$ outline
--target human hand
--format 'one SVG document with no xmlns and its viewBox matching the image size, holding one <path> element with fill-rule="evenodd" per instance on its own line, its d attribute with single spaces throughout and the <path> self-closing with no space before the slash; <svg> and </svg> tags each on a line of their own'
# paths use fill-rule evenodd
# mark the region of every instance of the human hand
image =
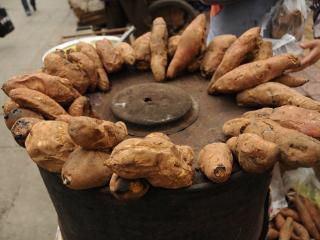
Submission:
<svg viewBox="0 0 320 240">
<path fill-rule="evenodd" d="M 317 62 L 320 58 L 320 40 L 318 39 L 314 40 L 313 40 L 301 43 L 300 46 L 304 49 L 309 49 L 309 53 L 302 58 L 301 61 L 301 69 L 303 69 Z"/>
</svg>

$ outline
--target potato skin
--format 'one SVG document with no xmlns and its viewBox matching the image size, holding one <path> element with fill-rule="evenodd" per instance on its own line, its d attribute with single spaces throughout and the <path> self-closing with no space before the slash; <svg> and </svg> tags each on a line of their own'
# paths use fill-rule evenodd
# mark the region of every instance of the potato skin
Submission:
<svg viewBox="0 0 320 240">
<path fill-rule="evenodd" d="M 168 34 L 167 27 L 166 23 L 162 17 L 157 17 L 153 22 L 153 23 L 150 40 L 151 60 L 151 69 L 154 77 L 156 81 L 162 81 L 165 79 L 166 75 L 166 68 L 168 60 L 167 57 L 167 50 Z"/>
<path fill-rule="evenodd" d="M 56 172 L 60 173 L 63 165 L 69 158 L 69 156 L 76 148 L 76 144 L 73 142 L 68 133 L 68 124 L 64 122 L 58 121 L 41 121 L 33 126 L 25 142 L 26 149 L 30 157 L 38 166 L 51 172 Z"/>
<path fill-rule="evenodd" d="M 136 62 L 136 68 L 139 70 L 148 70 L 150 67 L 151 55 L 150 44 L 151 32 L 148 32 L 144 34 L 136 39 L 132 45 L 134 51 Z"/>
<path fill-rule="evenodd" d="M 169 65 L 167 72 L 167 78 L 174 78 L 177 74 L 181 72 L 188 67 L 188 66 L 192 61 L 200 52 L 204 41 L 206 29 L 206 19 L 204 14 L 200 14 L 189 24 L 182 34 L 180 40 L 173 58 Z"/>
<path fill-rule="evenodd" d="M 16 123 L 15 122 L 21 118 L 28 117 L 35 118 L 43 120 L 43 117 L 39 114 L 30 110 L 22 108 L 17 108 L 15 109 L 14 109 L 10 112 L 8 114 L 4 115 L 5 123 L 8 129 L 11 130 L 12 126 Z"/>
<path fill-rule="evenodd" d="M 108 121 L 100 120 L 84 116 L 78 117 L 73 117 L 68 120 L 69 122 L 68 132 L 75 143 L 84 148 L 90 150 L 99 150 L 106 151 L 115 146 L 126 138 L 128 134 L 126 126 L 123 122 L 119 122 L 113 123 Z"/>
<path fill-rule="evenodd" d="M 286 70 L 295 68 L 300 66 L 300 62 L 297 57 L 290 54 L 283 54 L 267 59 L 245 64 L 238 67 L 225 74 L 212 84 L 213 83 L 209 84 L 208 89 L 208 94 L 219 93 L 233 93 L 242 91 L 256 86 L 265 82 L 269 81 L 282 74 Z"/>
<path fill-rule="evenodd" d="M 212 77 L 213 73 L 215 72 L 222 60 L 224 55 L 227 50 L 234 42 L 237 38 L 235 35 L 222 35 L 215 37 L 209 44 L 205 51 L 205 53 L 200 67 L 201 73 L 202 76 L 207 78 Z"/>
<path fill-rule="evenodd" d="M 55 101 L 51 98 L 44 94 L 40 92 L 26 88 L 18 88 L 10 91 L 9 96 L 22 107 L 25 108 L 32 110 L 42 115 L 47 119 L 51 119 L 50 120 L 54 119 L 59 115 L 67 114 L 65 110 Z"/>
<path fill-rule="evenodd" d="M 143 179 L 125 179 L 120 177 L 116 174 L 113 174 L 111 178 L 109 186 L 111 194 L 116 198 L 119 200 L 123 201 L 136 200 L 140 198 L 146 194 L 150 187 L 149 183 L 145 180 Z"/>
<path fill-rule="evenodd" d="M 74 99 L 80 96 L 80 93 L 73 87 L 71 82 L 68 79 L 57 76 L 53 76 L 48 74 L 39 72 L 40 73 L 35 73 L 16 76 L 8 80 L 3 84 L 2 89 L 9 96 L 9 92 L 13 89 L 20 88 L 26 88 L 38 91 L 48 96 L 53 99 L 60 104 L 64 106 L 68 106 Z"/>
<path fill-rule="evenodd" d="M 239 137 L 234 137 L 228 140 L 227 144 L 232 151 L 237 157 L 238 161 L 240 165 L 245 171 L 253 173 L 261 173 L 266 171 L 273 167 L 276 161 L 280 159 L 280 151 L 278 147 L 275 143 L 267 141 L 255 134 L 245 133 L 238 136 Z"/>
<path fill-rule="evenodd" d="M 230 177 L 232 172 L 233 164 L 233 157 L 231 152 L 228 146 L 224 143 L 213 143 L 207 145 L 203 147 L 199 154 L 198 164 L 199 164 L 201 170 L 205 175 L 208 178 L 213 182 L 217 183 L 221 183 L 227 181 Z"/>
<path fill-rule="evenodd" d="M 109 154 L 105 152 L 86 150 L 80 147 L 78 147 L 70 154 L 68 159 L 65 163 L 62 168 L 61 175 L 63 182 L 68 188 L 76 190 L 80 190 L 98 187 L 102 186 L 107 185 L 111 177 L 112 173 L 108 167 L 104 165 L 104 162 L 108 160 L 110 156 Z"/>
<path fill-rule="evenodd" d="M 320 111 L 320 103 L 316 101 L 304 96 L 295 90 L 288 87 L 282 84 L 274 82 L 267 82 L 253 88 L 245 90 L 245 91 L 238 93 L 236 98 L 238 105 L 243 106 L 261 106 L 266 107 L 268 106 L 273 107 L 277 107 L 285 105 L 292 105 L 312 110 Z"/>
</svg>

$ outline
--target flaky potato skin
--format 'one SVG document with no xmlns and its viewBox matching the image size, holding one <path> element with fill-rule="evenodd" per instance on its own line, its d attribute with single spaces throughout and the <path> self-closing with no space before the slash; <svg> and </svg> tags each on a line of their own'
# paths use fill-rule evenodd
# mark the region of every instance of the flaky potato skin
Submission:
<svg viewBox="0 0 320 240">
<path fill-rule="evenodd" d="M 307 78 L 301 77 L 293 76 L 286 74 L 284 74 L 280 76 L 272 80 L 272 81 L 280 83 L 285 85 L 289 87 L 297 87 L 301 86 L 305 84 L 309 81 Z"/>
<path fill-rule="evenodd" d="M 109 73 L 116 72 L 120 70 L 121 69 L 124 62 L 124 60 L 121 55 L 120 51 L 114 47 L 110 41 L 106 39 L 104 39 L 96 42 L 96 50 L 108 74 Z"/>
<path fill-rule="evenodd" d="M 30 157 L 38 166 L 51 172 L 61 172 L 62 167 L 65 162 L 69 159 L 69 155 L 75 150 L 76 144 L 73 142 L 68 133 L 68 124 L 64 122 L 58 121 L 41 121 L 33 126 L 25 142 L 25 146 L 28 153 Z"/>
<path fill-rule="evenodd" d="M 227 144 L 232 151 L 237 157 L 238 161 L 240 165 L 245 171 L 253 173 L 261 173 L 266 171 L 273 167 L 276 161 L 280 159 L 280 151 L 278 147 L 275 143 L 267 141 L 255 134 L 245 133 L 238 136 L 239 137 L 234 137 L 228 140 Z"/>
<path fill-rule="evenodd" d="M 15 122 L 11 129 L 11 132 L 15 140 L 21 147 L 25 147 L 25 141 L 31 130 L 33 126 L 37 123 L 41 121 L 43 121 L 43 119 L 36 118 L 30 117 L 22 117 Z"/>
<path fill-rule="evenodd" d="M 123 122 L 117 122 L 115 123 L 107 121 L 95 119 L 90 117 L 81 116 L 79 117 L 73 117 L 69 119 L 69 126 L 68 131 L 71 137 L 75 143 L 82 147 L 86 149 L 93 150 L 100 150 L 104 151 L 109 149 L 115 146 L 126 138 L 128 134 L 126 126 Z"/>
<path fill-rule="evenodd" d="M 245 91 L 238 93 L 236 98 L 238 105 L 243 106 L 250 106 L 277 107 L 285 105 L 292 105 L 312 110 L 320 111 L 320 103 L 316 101 L 304 96 L 295 90 L 288 87 L 282 84 L 274 82 L 267 82 L 253 88 L 245 90 Z"/>
<path fill-rule="evenodd" d="M 31 110 L 42 115 L 47 119 L 52 120 L 56 118 L 59 115 L 67 114 L 65 110 L 55 101 L 51 98 L 44 94 L 40 92 L 26 88 L 19 88 L 11 90 L 9 94 L 12 99 L 19 104 L 22 108 L 26 108 Z"/>
<path fill-rule="evenodd" d="M 164 136 L 159 136 L 152 134 L 151 136 L 147 136 L 143 139 L 135 138 L 128 139 L 122 142 L 113 149 L 110 159 L 106 163 L 109 168 L 115 173 L 121 177 L 128 179 L 144 178 L 152 185 L 156 187 L 160 187 L 172 189 L 187 187 L 192 184 L 192 178 L 194 173 L 191 165 L 194 155 L 192 149 L 187 146 L 178 146 L 174 144 Z"/>
<path fill-rule="evenodd" d="M 90 80 L 86 73 L 81 67 L 79 64 L 68 61 L 63 51 L 62 50 L 58 51 L 51 53 L 50 53 L 45 57 L 44 62 L 44 72 L 49 74 L 51 75 L 58 76 L 62 78 L 67 78 L 72 84 L 74 88 L 78 90 L 80 94 L 84 94 L 88 88 L 90 84 Z"/>
<path fill-rule="evenodd" d="M 235 68 L 238 67 L 245 58 L 247 54 L 257 47 L 257 45 L 261 40 L 260 31 L 260 27 L 255 27 L 248 30 L 239 37 L 228 49 L 225 53 L 223 58 L 212 78 L 210 84 L 211 85 L 221 77 Z"/>
<path fill-rule="evenodd" d="M 136 62 L 136 68 L 139 70 L 148 70 L 150 67 L 151 55 L 150 44 L 151 32 L 148 32 L 144 34 L 136 39 L 132 45 L 134 51 Z"/>
<path fill-rule="evenodd" d="M 312 167 L 319 161 L 320 157 L 320 142 L 314 138 L 308 136 L 295 130 L 286 128 L 281 126 L 277 123 L 269 119 L 251 119 L 239 118 L 237 119 L 233 119 L 226 122 L 223 127 L 223 130 L 226 135 L 237 136 L 243 133 L 250 133 L 255 134 L 259 136 L 265 140 L 277 144 L 280 150 L 280 162 L 289 167 Z"/>
<path fill-rule="evenodd" d="M 286 105 L 281 107 L 275 108 L 263 108 L 258 110 L 246 112 L 242 117 L 249 118 L 267 118 L 272 120 L 278 123 L 282 126 L 287 128 L 294 129 L 309 136 L 316 138 L 320 138 L 320 113 L 317 111 L 289 105 Z"/>
<path fill-rule="evenodd" d="M 242 65 L 232 70 L 221 77 L 213 83 L 209 84 L 208 89 L 208 94 L 219 93 L 233 93 L 242 91 L 256 86 L 263 83 L 271 80 L 278 76 L 282 75 L 285 70 L 292 69 L 300 66 L 300 62 L 298 58 L 290 54 L 283 54 L 263 60 L 253 62 Z"/>
<path fill-rule="evenodd" d="M 14 109 L 10 112 L 9 113 L 4 115 L 5 123 L 8 129 L 11 130 L 12 126 L 14 125 L 16 121 L 20 119 L 20 118 L 29 117 L 35 118 L 43 120 L 43 117 L 39 114 L 33 111 L 27 109 L 21 108 L 17 108 L 15 109 Z"/>
<path fill-rule="evenodd" d="M 167 72 L 167 78 L 174 78 L 181 72 L 188 67 L 188 66 L 192 61 L 200 52 L 204 41 L 206 29 L 206 19 L 204 14 L 200 14 L 189 24 L 182 34 L 180 40 L 173 58 L 170 63 Z"/>
<path fill-rule="evenodd" d="M 198 164 L 199 164 L 201 170 L 205 175 L 208 179 L 209 178 L 212 182 L 219 183 L 227 181 L 230 177 L 232 172 L 233 164 L 233 157 L 231 152 L 228 146 L 224 143 L 213 143 L 207 145 L 203 147 L 199 154 Z"/>
<path fill-rule="evenodd" d="M 175 36 L 171 36 L 168 40 L 168 56 L 170 59 L 173 58 L 174 55 L 176 51 L 178 45 L 181 38 L 181 35 L 173 35 Z"/>
<path fill-rule="evenodd" d="M 213 74 L 216 70 L 221 62 L 226 51 L 237 38 L 233 35 L 219 35 L 212 40 L 207 47 L 200 67 L 202 77 L 212 77 Z"/>
<path fill-rule="evenodd" d="M 153 22 L 153 23 L 150 40 L 151 62 L 151 69 L 154 77 L 156 81 L 162 81 L 165 79 L 166 75 L 166 69 L 168 61 L 167 52 L 168 34 L 167 27 L 166 23 L 162 17 L 157 17 Z"/>
<path fill-rule="evenodd" d="M 82 190 L 91 188 L 100 187 L 108 184 L 111 177 L 112 173 L 108 167 L 104 165 L 104 162 L 107 161 L 110 156 L 108 153 L 99 151 L 86 150 L 80 147 L 78 147 L 70 154 L 68 159 L 65 163 L 62 168 L 61 175 L 63 182 L 67 187 L 76 190 Z"/>
<path fill-rule="evenodd" d="M 113 174 L 111 178 L 109 186 L 111 194 L 117 199 L 123 201 L 137 200 L 138 199 L 142 197 L 146 194 L 150 187 L 149 183 L 146 180 L 142 179 L 126 179 L 122 178 L 116 174 Z"/>
<path fill-rule="evenodd" d="M 121 43 L 117 43 L 115 47 L 120 53 L 124 61 L 124 63 L 131 66 L 135 64 L 136 59 L 135 58 L 135 53 L 131 45 L 125 42 L 119 42 Z"/>
<path fill-rule="evenodd" d="M 67 106 L 74 101 L 74 99 L 80 96 L 80 93 L 73 87 L 71 82 L 68 79 L 57 76 L 53 76 L 45 73 L 37 72 L 39 73 L 34 73 L 15 76 L 4 83 L 2 89 L 8 96 L 12 89 L 21 88 L 26 88 L 38 91 L 48 96 L 53 99 L 60 104 L 64 106 Z"/>
</svg>

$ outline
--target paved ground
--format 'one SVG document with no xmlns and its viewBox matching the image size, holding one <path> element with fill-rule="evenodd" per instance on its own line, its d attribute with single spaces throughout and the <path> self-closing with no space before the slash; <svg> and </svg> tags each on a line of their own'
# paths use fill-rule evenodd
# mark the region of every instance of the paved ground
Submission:
<svg viewBox="0 0 320 240">
<path fill-rule="evenodd" d="M 23 148 L 18 147 L 12 138 L 1 119 L 0 124 L 0 225 L 0 240 L 53 240 L 54 238 L 57 225 L 57 218 L 49 198 L 36 167 L 27 156 Z M 76 20 L 69 8 L 66 0 L 44 0 L 38 1 L 38 11 L 31 17 L 26 17 L 23 10 L 20 0 L 2 0 L 1 5 L 7 8 L 10 16 L 15 24 L 16 30 L 5 38 L 0 40 L 0 85 L 12 75 L 32 71 L 41 67 L 41 56 L 47 49 L 55 45 L 60 41 L 60 36 L 75 32 Z M 1 91 L 0 98 L 0 104 L 4 101 L 5 97 Z"/>
</svg>

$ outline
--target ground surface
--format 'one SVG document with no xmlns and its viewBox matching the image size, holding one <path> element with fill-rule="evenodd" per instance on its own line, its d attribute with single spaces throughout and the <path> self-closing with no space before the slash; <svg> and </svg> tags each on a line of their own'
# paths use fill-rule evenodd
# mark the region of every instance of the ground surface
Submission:
<svg viewBox="0 0 320 240">
<path fill-rule="evenodd" d="M 28 158 L 24 150 L 16 145 L 9 132 L 1 119 L 0 124 L 0 228 L 0 240 L 53 240 L 56 231 L 57 223 L 56 215 L 36 167 Z M 62 35 L 71 34 L 75 32 L 76 20 L 69 8 L 66 0 L 44 0 L 38 1 L 38 9 L 40 10 L 31 17 L 26 17 L 22 8 L 20 1 L 6 0 L 2 0 L 1 4 L 6 7 L 15 25 L 16 30 L 5 38 L 0 40 L 0 84 L 13 75 L 20 73 L 29 72 L 41 67 L 41 56 L 47 49 L 59 43 Z M 320 75 L 318 69 L 314 67 L 308 71 L 309 76 L 312 81 L 305 86 L 303 90 L 308 95 L 316 99 L 320 100 Z M 0 92 L 0 103 L 2 104 L 5 98 L 4 94 Z M 309 38 L 311 34 L 311 26 L 309 22 L 307 33 Z"/>
<path fill-rule="evenodd" d="M 24 150 L 17 146 L 4 125 L 1 115 L 0 128 L 0 221 L 0 240 L 53 240 L 55 235 L 57 224 L 57 219 L 54 209 L 35 165 L 28 158 Z M 0 84 L 2 84 L 6 79 L 15 74 L 32 71 L 41 67 L 41 57 L 44 52 L 58 43 L 62 35 L 71 34 L 75 32 L 76 20 L 69 8 L 66 0 L 44 0 L 38 1 L 38 11 L 31 17 L 26 17 L 23 9 L 20 0 L 2 0 L 1 5 L 7 8 L 16 28 L 14 32 L 0 40 Z M 1 106 L 5 97 L 1 90 L 0 97 Z"/>
</svg>

